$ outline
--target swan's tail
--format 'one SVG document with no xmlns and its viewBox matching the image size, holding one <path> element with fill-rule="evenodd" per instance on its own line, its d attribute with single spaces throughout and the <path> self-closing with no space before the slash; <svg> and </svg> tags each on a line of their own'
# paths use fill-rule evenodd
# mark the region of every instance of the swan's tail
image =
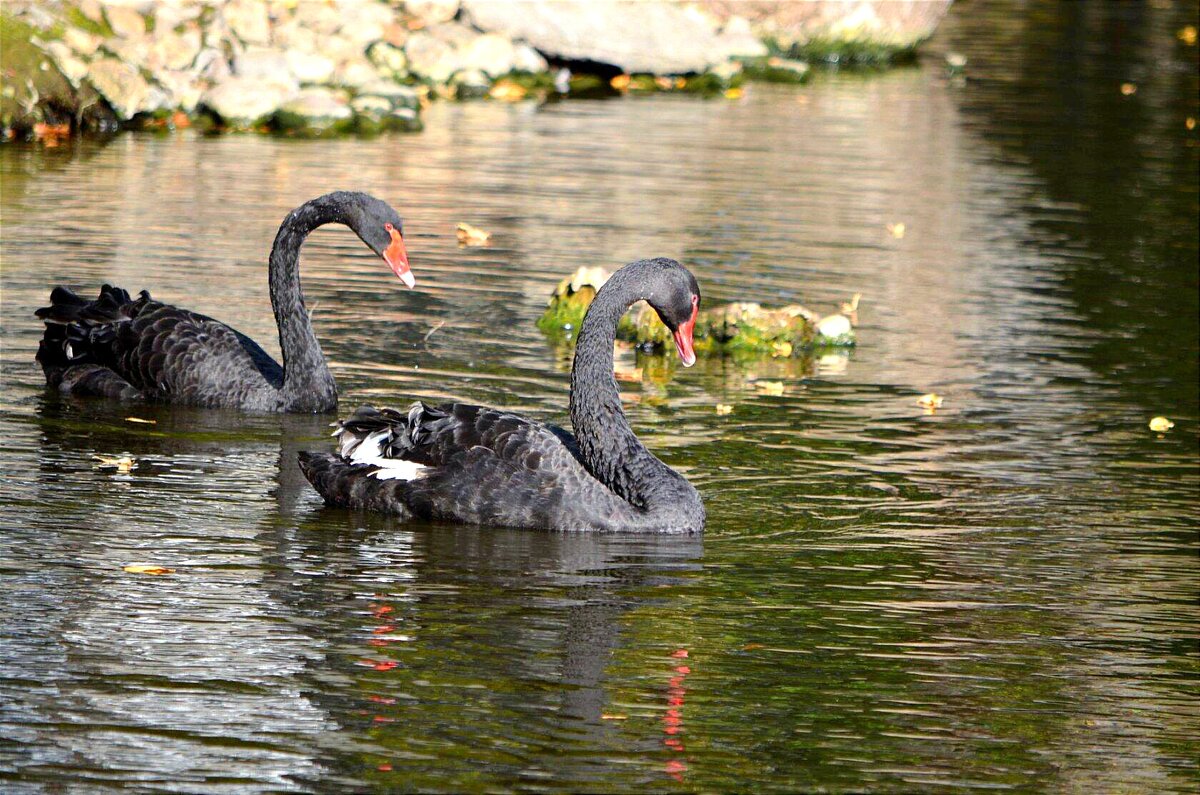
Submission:
<svg viewBox="0 0 1200 795">
<path fill-rule="evenodd" d="M 405 498 L 408 483 L 423 476 L 427 467 L 419 460 L 424 421 L 442 413 L 418 401 L 405 413 L 385 408 L 381 410 L 368 406 L 361 407 L 347 419 L 334 424 L 339 450 L 338 454 L 303 452 L 299 454 L 300 467 L 305 476 L 327 503 L 335 506 L 379 511 L 407 516 L 410 512 Z"/>
<path fill-rule="evenodd" d="M 65 287 L 56 287 L 50 295 L 51 305 L 37 310 L 35 314 L 45 322 L 45 331 L 36 357 L 52 386 L 59 386 L 68 368 L 80 365 L 101 363 L 101 358 L 96 355 L 99 348 L 111 342 L 116 334 L 117 324 L 133 319 L 151 298 L 144 290 L 135 301 L 126 290 L 104 284 L 96 300 L 88 301 Z"/>
</svg>

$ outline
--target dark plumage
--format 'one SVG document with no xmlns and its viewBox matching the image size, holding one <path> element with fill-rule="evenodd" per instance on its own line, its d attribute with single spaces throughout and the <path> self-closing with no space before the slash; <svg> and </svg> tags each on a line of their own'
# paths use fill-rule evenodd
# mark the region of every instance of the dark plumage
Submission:
<svg viewBox="0 0 1200 795">
<path fill-rule="evenodd" d="M 300 453 L 300 468 L 328 504 L 424 519 L 553 530 L 682 533 L 703 531 L 705 512 L 697 491 L 680 475 L 652 455 L 633 434 L 624 415 L 613 373 L 613 345 L 618 321 L 628 306 L 645 298 L 673 332 L 684 364 L 694 363 L 691 335 L 699 303 L 699 287 L 689 271 L 671 259 L 632 262 L 615 273 L 598 293 L 581 325 L 572 372 L 571 415 L 575 435 L 555 426 L 537 422 L 506 411 L 456 403 L 433 407 L 417 401 L 405 412 L 364 407 L 337 425 L 340 453 Z"/>
<path fill-rule="evenodd" d="M 311 200 L 289 213 L 279 228 L 269 259 L 270 294 L 279 330 L 283 364 L 277 363 L 250 338 L 211 318 L 154 300 L 143 290 L 135 301 L 125 290 L 105 284 L 96 300 L 89 302 L 62 286 L 52 290 L 51 305 L 36 312 L 47 326 L 37 356 L 49 385 L 69 394 L 167 402 L 213 408 L 220 407 L 270 411 L 319 412 L 337 408 L 337 391 L 309 318 L 299 280 L 299 251 L 309 232 L 326 223 L 345 223 L 411 287 L 413 281 L 403 243 L 401 219 L 387 203 L 362 193 L 336 192 Z"/>
</svg>

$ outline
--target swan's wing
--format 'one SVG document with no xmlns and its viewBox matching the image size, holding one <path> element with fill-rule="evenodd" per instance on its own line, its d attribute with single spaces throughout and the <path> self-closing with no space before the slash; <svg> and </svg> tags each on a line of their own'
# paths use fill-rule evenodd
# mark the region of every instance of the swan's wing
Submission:
<svg viewBox="0 0 1200 795">
<path fill-rule="evenodd" d="M 574 439 L 565 430 L 504 411 L 465 404 L 449 404 L 433 407 L 417 402 L 406 412 L 365 407 L 337 426 L 342 468 L 327 460 L 320 461 L 320 473 L 309 478 L 327 500 L 336 504 L 387 510 L 398 514 L 476 524 L 567 530 L 614 529 L 634 510 L 591 476 L 581 463 Z"/>
<path fill-rule="evenodd" d="M 175 400 L 200 405 L 228 405 L 231 394 L 281 385 L 283 373 L 279 365 L 249 338 L 211 318 L 154 300 L 144 290 L 136 301 L 124 290 L 105 284 L 97 300 L 89 302 L 60 287 L 51 294 L 51 305 L 36 312 L 47 324 L 38 356 L 52 384 L 69 369 L 85 365 L 107 369 L 146 397 Z"/>
</svg>

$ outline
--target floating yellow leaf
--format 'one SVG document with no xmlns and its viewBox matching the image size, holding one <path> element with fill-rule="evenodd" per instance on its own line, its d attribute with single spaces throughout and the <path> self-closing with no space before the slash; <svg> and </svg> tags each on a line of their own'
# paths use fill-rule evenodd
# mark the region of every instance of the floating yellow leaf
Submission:
<svg viewBox="0 0 1200 795">
<path fill-rule="evenodd" d="M 603 720 L 628 720 L 628 715 L 623 714 L 611 713 L 602 713 L 601 718 Z"/>
<path fill-rule="evenodd" d="M 673 87 L 678 90 L 681 90 L 685 88 L 687 84 L 686 78 L 682 77 L 677 77 L 674 81 Z"/>
<path fill-rule="evenodd" d="M 503 101 L 513 102 L 521 100 L 525 98 L 528 92 L 526 88 L 515 82 L 510 80 L 501 80 L 492 86 L 489 92 L 489 97 Z"/>
<path fill-rule="evenodd" d="M 715 408 L 717 416 L 723 416 L 731 414 L 734 407 L 729 404 L 724 404 L 718 403 Z"/>
<path fill-rule="evenodd" d="M 782 382 L 776 381 L 757 381 L 755 384 L 756 388 L 765 395 L 776 396 L 782 396 L 784 393 L 784 386 Z"/>
<path fill-rule="evenodd" d="M 621 74 L 613 77 L 610 81 L 610 86 L 614 89 L 621 91 L 627 90 L 629 88 L 631 81 L 631 76 L 627 74 Z"/>
<path fill-rule="evenodd" d="M 1163 416 L 1156 416 L 1149 421 L 1149 429 L 1158 433 L 1165 433 L 1175 426 L 1175 424 L 1167 418 Z"/>
<path fill-rule="evenodd" d="M 1123 96 L 1131 96 L 1137 92 L 1137 85 L 1131 82 L 1121 83 L 1120 91 Z"/>
<path fill-rule="evenodd" d="M 1196 126 L 1196 119 L 1193 117 L 1187 117 L 1185 121 L 1185 125 L 1188 130 L 1194 130 Z"/>
<path fill-rule="evenodd" d="M 120 456 L 115 456 L 93 455 L 92 458 L 100 462 L 95 468 L 115 467 L 119 473 L 128 473 L 137 467 L 137 461 L 128 455 Z"/>
<path fill-rule="evenodd" d="M 793 347 L 791 343 L 785 340 L 773 342 L 770 350 L 773 357 L 790 357 L 793 352 Z"/>
<path fill-rule="evenodd" d="M 1194 46 L 1197 42 L 1197 27 L 1189 25 L 1180 29 L 1177 34 L 1179 40 L 1188 46 Z"/>
<path fill-rule="evenodd" d="M 464 222 L 456 225 L 456 234 L 460 245 L 471 246 L 485 245 L 490 239 L 491 233 L 478 228 Z"/>
<path fill-rule="evenodd" d="M 943 397 L 935 393 L 927 393 L 918 398 L 916 403 L 930 413 L 932 413 L 938 408 L 940 408 L 943 402 Z"/>
<path fill-rule="evenodd" d="M 174 573 L 174 569 L 158 565 L 148 564 L 131 564 L 123 567 L 123 571 L 130 573 L 152 575 L 156 576 Z"/>
<path fill-rule="evenodd" d="M 741 88 L 729 88 L 724 93 L 725 98 L 733 100 L 740 99 L 743 95 L 745 91 Z"/>
<path fill-rule="evenodd" d="M 133 423 L 148 424 L 155 424 L 158 422 L 156 420 L 152 420 L 135 417 L 126 417 L 125 421 Z"/>
<path fill-rule="evenodd" d="M 893 223 L 888 223 L 886 227 L 888 231 L 894 238 L 899 239 L 903 238 L 905 236 L 906 226 L 903 222 L 897 222 Z"/>
</svg>

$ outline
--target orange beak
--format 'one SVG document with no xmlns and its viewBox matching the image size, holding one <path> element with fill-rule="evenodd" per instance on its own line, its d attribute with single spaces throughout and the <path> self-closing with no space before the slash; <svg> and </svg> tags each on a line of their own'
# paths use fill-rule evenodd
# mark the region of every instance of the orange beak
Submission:
<svg viewBox="0 0 1200 795">
<path fill-rule="evenodd" d="M 693 334 L 698 315 L 699 296 L 692 296 L 692 312 L 689 320 L 679 326 L 673 334 L 679 356 L 684 366 L 689 367 L 695 363 L 696 359 L 693 346 Z"/>
<path fill-rule="evenodd" d="M 383 257 L 395 274 L 399 278 L 411 289 L 415 286 L 415 279 L 410 268 L 406 248 L 402 236 L 399 231 L 393 228 L 389 232 L 392 240 L 383 253 Z"/>
</svg>

